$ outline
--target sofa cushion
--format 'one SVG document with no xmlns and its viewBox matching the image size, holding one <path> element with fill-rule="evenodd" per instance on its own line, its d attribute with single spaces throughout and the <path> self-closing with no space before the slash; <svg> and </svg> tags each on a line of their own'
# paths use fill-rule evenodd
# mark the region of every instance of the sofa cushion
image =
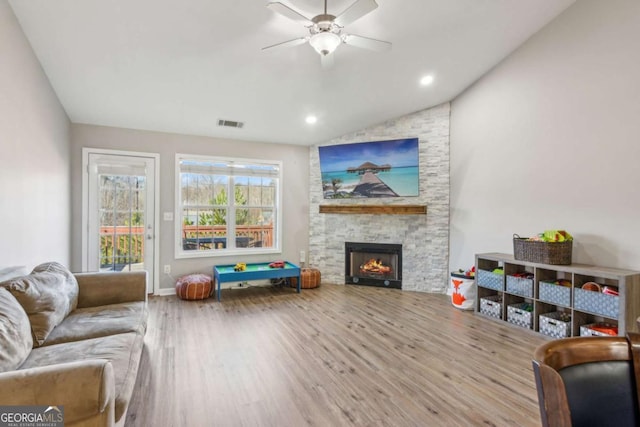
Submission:
<svg viewBox="0 0 640 427">
<path fill-rule="evenodd" d="M 0 373 L 17 369 L 25 360 L 29 354 L 33 345 L 29 320 L 26 313 L 15 297 L 4 288 L 0 288 L 0 350 Z"/>
<path fill-rule="evenodd" d="M 31 274 L 0 283 L 0 285 L 10 291 L 24 309 L 29 318 L 33 339 L 33 345 L 38 346 L 42 344 L 53 328 L 59 324 L 70 311 L 70 302 L 69 295 L 73 293 L 68 290 L 69 284 L 63 274 L 51 272 L 33 272 Z"/>
<path fill-rule="evenodd" d="M 116 424 L 125 413 L 131 398 L 136 379 L 144 341 L 143 335 L 136 333 L 127 333 L 98 338 L 47 346 L 33 349 L 27 359 L 19 369 L 25 369 L 83 360 L 98 359 L 104 359 L 110 361 L 113 367 L 115 379 L 115 418 Z"/>
<path fill-rule="evenodd" d="M 71 311 L 75 310 L 78 304 L 79 290 L 79 286 L 75 276 L 67 268 L 61 264 L 56 262 L 48 262 L 39 265 L 34 268 L 32 272 L 42 272 L 59 273 L 65 277 L 65 285 L 61 288 L 69 302 L 69 304 L 65 316 L 69 314 Z"/>
<path fill-rule="evenodd" d="M 59 324 L 49 335 L 43 345 L 50 345 L 130 332 L 145 333 L 148 315 L 145 302 L 131 302 L 94 307 L 76 309 Z"/>
</svg>

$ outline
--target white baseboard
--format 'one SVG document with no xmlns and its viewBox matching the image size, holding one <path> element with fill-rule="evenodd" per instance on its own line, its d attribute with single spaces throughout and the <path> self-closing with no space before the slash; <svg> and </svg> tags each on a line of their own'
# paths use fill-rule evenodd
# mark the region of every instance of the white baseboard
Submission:
<svg viewBox="0 0 640 427">
<path fill-rule="evenodd" d="M 267 287 L 272 286 L 271 282 L 267 279 L 268 280 L 256 280 L 248 282 L 244 286 L 239 286 L 239 282 L 226 282 L 222 283 L 222 289 L 241 289 L 251 287 Z M 155 296 L 168 296 L 175 295 L 176 292 L 174 287 L 170 288 L 161 288 L 157 290 L 152 294 Z"/>
<path fill-rule="evenodd" d="M 157 290 L 154 293 L 155 296 L 166 296 L 175 295 L 176 291 L 175 292 L 175 288 L 161 288 Z"/>
</svg>

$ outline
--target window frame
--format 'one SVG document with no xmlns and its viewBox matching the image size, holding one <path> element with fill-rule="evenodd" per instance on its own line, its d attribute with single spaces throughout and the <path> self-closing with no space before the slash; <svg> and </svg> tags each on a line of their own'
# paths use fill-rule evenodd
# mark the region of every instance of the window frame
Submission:
<svg viewBox="0 0 640 427">
<path fill-rule="evenodd" d="M 174 221 L 174 255 L 176 259 L 201 258 L 264 254 L 282 254 L 282 221 L 283 205 L 282 201 L 283 169 L 282 161 L 219 156 L 176 153 L 175 158 L 175 198 Z M 276 166 L 278 170 L 273 209 L 275 217 L 273 235 L 274 243 L 272 247 L 236 248 L 209 249 L 203 250 L 183 250 L 183 213 L 186 208 L 182 204 L 182 193 L 181 164 L 182 160 L 187 160 L 216 163 L 233 163 Z M 235 235 L 235 220 L 230 222 L 228 218 L 235 218 L 235 197 L 229 197 L 226 205 L 227 213 L 227 236 Z M 233 175 L 226 175 L 229 179 L 227 194 L 234 194 Z"/>
</svg>

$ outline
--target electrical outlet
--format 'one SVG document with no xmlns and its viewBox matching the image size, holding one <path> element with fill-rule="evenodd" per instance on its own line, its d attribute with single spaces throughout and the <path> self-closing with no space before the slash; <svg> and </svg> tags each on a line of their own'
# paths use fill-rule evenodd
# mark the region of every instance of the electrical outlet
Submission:
<svg viewBox="0 0 640 427">
<path fill-rule="evenodd" d="M 306 260 L 306 252 L 303 250 L 301 250 L 300 253 L 300 262 L 304 263 Z"/>
<path fill-rule="evenodd" d="M 166 274 L 170 274 L 171 272 L 171 266 L 169 265 L 164 265 L 164 273 Z"/>
</svg>

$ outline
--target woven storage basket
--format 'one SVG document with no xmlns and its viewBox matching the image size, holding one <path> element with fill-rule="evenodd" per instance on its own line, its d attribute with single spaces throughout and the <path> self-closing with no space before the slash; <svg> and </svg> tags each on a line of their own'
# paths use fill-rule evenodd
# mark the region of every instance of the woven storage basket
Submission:
<svg viewBox="0 0 640 427">
<path fill-rule="evenodd" d="M 513 238 L 514 252 L 514 258 L 517 260 L 556 265 L 568 265 L 572 263 L 572 240 L 561 242 L 530 241 L 526 238 L 521 238 L 515 233 Z"/>
</svg>

